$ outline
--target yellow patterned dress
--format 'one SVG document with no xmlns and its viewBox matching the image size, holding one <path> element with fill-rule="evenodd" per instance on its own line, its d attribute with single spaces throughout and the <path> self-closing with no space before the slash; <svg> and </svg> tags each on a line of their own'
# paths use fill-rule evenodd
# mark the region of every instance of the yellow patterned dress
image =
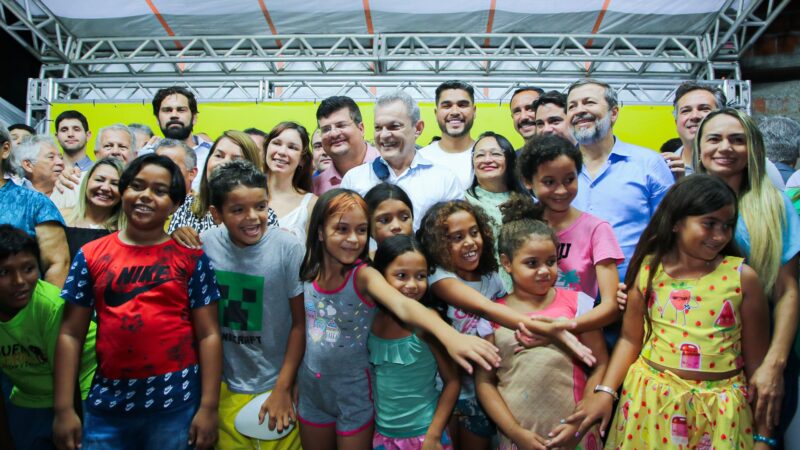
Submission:
<svg viewBox="0 0 800 450">
<path fill-rule="evenodd" d="M 651 332 L 647 335 L 639 358 L 629 369 L 605 449 L 695 449 L 700 450 L 723 449 L 749 449 L 753 447 L 753 430 L 752 415 L 748 402 L 747 382 L 742 372 L 732 378 L 716 381 L 697 381 L 681 378 L 670 371 L 659 372 L 648 365 L 646 359 L 667 367 L 688 371 L 720 373 L 742 368 L 740 310 L 742 301 L 740 277 L 743 259 L 734 257 L 725 257 L 712 272 L 698 279 L 686 280 L 673 279 L 659 267 L 653 280 L 653 293 L 646 303 L 651 320 Z M 644 291 L 651 268 L 646 262 L 640 273 L 639 283 Z"/>
</svg>

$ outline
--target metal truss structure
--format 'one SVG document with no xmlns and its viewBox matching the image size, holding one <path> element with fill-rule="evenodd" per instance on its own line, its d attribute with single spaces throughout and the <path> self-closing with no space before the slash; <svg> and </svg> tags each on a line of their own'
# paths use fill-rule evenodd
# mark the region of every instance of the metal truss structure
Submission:
<svg viewBox="0 0 800 450">
<path fill-rule="evenodd" d="M 621 90 L 623 101 L 634 103 L 669 103 L 676 86 L 685 79 L 708 80 L 727 89 L 735 104 L 749 108 L 749 83 L 740 81 L 739 59 L 791 0 L 727 0 L 706 31 L 697 35 L 629 34 L 457 34 L 437 33 L 336 35 L 324 34 L 237 36 L 188 36 L 100 38 L 74 36 L 40 0 L 0 0 L 0 26 L 43 62 L 41 77 L 30 82 L 28 115 L 31 120 L 41 119 L 52 101 L 148 101 L 158 87 L 178 83 L 193 89 L 202 101 L 258 101 L 315 100 L 337 93 L 367 101 L 383 90 L 402 88 L 422 99 L 433 99 L 433 88 L 443 80 L 457 78 L 473 83 L 480 93 L 478 101 L 503 101 L 521 83 L 561 89 L 576 78 L 589 76 L 604 79 Z"/>
</svg>

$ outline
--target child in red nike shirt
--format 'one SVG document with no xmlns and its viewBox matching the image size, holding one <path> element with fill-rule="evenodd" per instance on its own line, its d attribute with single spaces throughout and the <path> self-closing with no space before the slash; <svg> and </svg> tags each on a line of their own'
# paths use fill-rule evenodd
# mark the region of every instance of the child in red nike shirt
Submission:
<svg viewBox="0 0 800 450">
<path fill-rule="evenodd" d="M 163 449 L 210 448 L 216 439 L 218 402 L 221 368 L 221 343 L 216 304 L 220 294 L 209 261 L 202 251 L 184 248 L 173 241 L 164 231 L 164 223 L 185 197 L 184 182 L 179 168 L 168 158 L 151 154 L 135 159 L 122 174 L 119 185 L 127 225 L 123 230 L 85 245 L 73 261 L 62 295 L 66 302 L 55 358 L 54 439 L 59 449 Z M 93 309 L 97 312 L 97 371 L 86 404 L 83 429 L 73 407 L 73 392 L 79 353 Z"/>
</svg>

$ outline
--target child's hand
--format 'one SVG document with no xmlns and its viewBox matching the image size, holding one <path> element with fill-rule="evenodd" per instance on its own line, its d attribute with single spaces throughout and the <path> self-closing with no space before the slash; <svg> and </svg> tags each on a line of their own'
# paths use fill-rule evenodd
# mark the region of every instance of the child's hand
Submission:
<svg viewBox="0 0 800 450">
<path fill-rule="evenodd" d="M 555 428 L 548 435 L 549 440 L 547 442 L 548 448 L 574 448 L 580 441 L 583 436 L 578 433 L 579 427 L 577 423 L 569 423 L 565 422 L 560 424 Z"/>
<path fill-rule="evenodd" d="M 270 430 L 275 430 L 277 426 L 277 432 L 281 433 L 285 429 L 289 428 L 296 420 L 296 415 L 294 407 L 291 400 L 291 390 L 274 389 L 269 397 L 265 400 L 260 409 L 258 418 L 261 425 L 267 416 L 269 416 L 268 426 Z"/>
<path fill-rule="evenodd" d="M 188 444 L 193 446 L 197 449 L 211 449 L 216 442 L 218 430 L 218 420 L 216 408 L 210 408 L 201 406 L 198 410 L 193 419 L 190 427 Z"/>
<path fill-rule="evenodd" d="M 571 329 L 575 327 L 575 321 L 555 321 L 548 326 L 553 327 L 551 333 L 549 333 L 553 340 L 560 343 L 573 353 L 575 357 L 587 365 L 591 366 L 597 361 L 593 355 L 591 349 L 586 346 L 573 334 L 567 330 Z"/>
<path fill-rule="evenodd" d="M 73 450 L 81 448 L 82 432 L 82 428 L 80 419 L 74 409 L 70 408 L 69 411 L 61 412 L 55 414 L 53 424 L 53 440 L 58 450 Z"/>
<path fill-rule="evenodd" d="M 443 450 L 443 447 L 441 443 L 441 435 L 436 435 L 438 434 L 432 433 L 429 429 L 429 431 L 425 436 L 421 450 Z"/>
<path fill-rule="evenodd" d="M 459 335 L 458 339 L 451 339 L 450 342 L 443 343 L 448 352 L 455 362 L 461 366 L 467 373 L 472 374 L 473 369 L 469 361 L 475 362 L 480 365 L 485 369 L 490 371 L 495 367 L 499 366 L 500 359 L 498 355 L 499 349 L 489 342 L 477 336 L 463 335 Z"/>
<path fill-rule="evenodd" d="M 549 337 L 534 333 L 528 329 L 524 323 L 520 322 L 516 331 L 515 329 L 515 338 L 520 345 L 514 348 L 514 352 L 517 353 L 525 349 L 548 345 L 553 342 Z M 540 320 L 547 318 L 533 317 Z"/>
<path fill-rule="evenodd" d="M 547 440 L 543 437 L 529 430 L 521 430 L 515 438 L 514 442 L 519 450 L 547 450 Z"/>
<path fill-rule="evenodd" d="M 604 392 L 596 392 L 582 400 L 577 406 L 575 412 L 563 421 L 567 424 L 577 425 L 577 431 L 582 437 L 586 431 L 598 421 L 600 421 L 599 431 L 601 436 L 605 438 L 605 431 L 612 415 L 614 398 L 610 395 Z"/>
<path fill-rule="evenodd" d="M 623 311 L 626 309 L 628 297 L 627 294 L 627 287 L 625 283 L 619 283 L 617 293 L 616 298 L 618 305 L 619 310 Z"/>
<path fill-rule="evenodd" d="M 187 248 L 196 249 L 202 248 L 202 242 L 199 237 L 199 234 L 193 228 L 189 227 L 179 227 L 172 233 L 171 237 L 177 242 L 181 245 Z"/>
</svg>

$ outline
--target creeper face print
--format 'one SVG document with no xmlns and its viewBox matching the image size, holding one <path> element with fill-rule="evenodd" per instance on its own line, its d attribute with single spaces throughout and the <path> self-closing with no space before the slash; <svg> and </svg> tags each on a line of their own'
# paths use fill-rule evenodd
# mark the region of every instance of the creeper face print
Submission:
<svg viewBox="0 0 800 450">
<path fill-rule="evenodd" d="M 263 277 L 216 270 L 216 275 L 221 297 L 219 302 L 220 322 L 221 326 L 240 331 L 262 331 L 264 292 L 263 285 L 264 281 Z"/>
</svg>

